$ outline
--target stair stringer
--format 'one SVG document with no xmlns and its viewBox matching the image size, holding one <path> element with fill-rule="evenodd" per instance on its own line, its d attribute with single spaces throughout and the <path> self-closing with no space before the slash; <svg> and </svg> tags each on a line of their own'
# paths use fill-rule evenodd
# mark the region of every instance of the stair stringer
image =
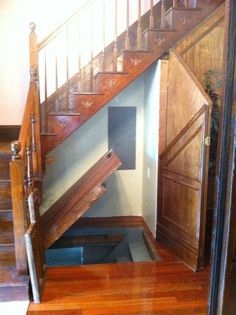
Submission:
<svg viewBox="0 0 236 315">
<path fill-rule="evenodd" d="M 65 114 L 49 115 L 49 123 L 53 135 L 42 135 L 42 151 L 44 156 L 54 149 L 64 140 L 77 129 L 81 126 L 134 80 L 171 48 L 175 46 L 180 39 L 200 23 L 222 3 L 222 0 L 218 0 L 207 4 L 205 1 L 200 2 L 201 7 L 197 9 L 185 8 L 172 8 L 168 13 L 166 17 L 166 27 L 169 29 L 147 29 L 142 35 L 144 50 L 133 51 L 124 51 L 121 55 L 122 63 L 123 67 L 122 72 L 100 72 L 94 77 L 96 92 L 92 93 L 77 93 L 74 95 L 75 99 L 75 112 L 80 113 L 77 115 Z M 174 26 L 174 30 L 169 28 Z"/>
<path fill-rule="evenodd" d="M 106 191 L 104 184 L 105 180 L 121 165 L 121 162 L 115 153 L 111 149 L 93 165 L 89 170 L 58 199 L 41 217 L 42 235 L 45 249 L 49 247 L 70 227 L 100 198 Z"/>
</svg>

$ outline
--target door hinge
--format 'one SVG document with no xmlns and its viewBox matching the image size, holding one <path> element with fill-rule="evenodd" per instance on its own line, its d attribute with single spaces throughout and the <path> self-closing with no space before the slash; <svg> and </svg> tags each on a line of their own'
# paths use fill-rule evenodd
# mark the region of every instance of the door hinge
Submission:
<svg viewBox="0 0 236 315">
<path fill-rule="evenodd" d="M 208 136 L 207 136 L 204 141 L 204 142 L 206 146 L 210 146 L 211 138 Z"/>
</svg>

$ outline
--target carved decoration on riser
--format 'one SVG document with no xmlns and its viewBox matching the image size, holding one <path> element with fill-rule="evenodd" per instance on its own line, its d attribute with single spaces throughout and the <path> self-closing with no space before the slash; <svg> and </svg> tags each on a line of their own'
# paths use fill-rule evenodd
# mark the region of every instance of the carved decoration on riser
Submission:
<svg viewBox="0 0 236 315">
<path fill-rule="evenodd" d="M 65 116 L 57 115 L 59 116 L 54 115 L 56 116 L 50 116 L 49 118 L 50 126 L 52 126 L 52 135 L 47 136 L 47 135 L 42 136 L 42 152 L 43 156 L 44 156 L 58 145 L 68 136 L 75 130 L 81 126 L 84 122 L 81 118 L 80 115 L 76 116 Z"/>
<path fill-rule="evenodd" d="M 134 73 L 134 71 L 138 72 L 145 68 L 145 66 L 148 62 L 148 65 L 152 60 L 152 53 L 150 52 L 139 52 L 135 53 L 131 51 L 125 51 L 123 54 L 123 65 L 124 71 L 128 72 L 129 73 L 133 71 Z"/>
<path fill-rule="evenodd" d="M 104 95 L 102 94 L 97 94 L 85 95 L 81 94 L 77 95 L 76 94 L 76 99 L 75 106 L 76 110 L 80 113 L 80 116 L 83 121 L 85 121 L 90 118 L 93 114 L 93 113 L 98 111 L 101 107 L 100 104 L 104 103 L 103 102 Z"/>
</svg>

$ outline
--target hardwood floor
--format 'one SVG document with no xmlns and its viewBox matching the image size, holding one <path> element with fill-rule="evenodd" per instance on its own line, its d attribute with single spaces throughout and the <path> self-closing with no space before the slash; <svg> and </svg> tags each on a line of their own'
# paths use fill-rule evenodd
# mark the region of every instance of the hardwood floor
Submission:
<svg viewBox="0 0 236 315">
<path fill-rule="evenodd" d="M 208 269 L 195 273 L 190 270 L 174 256 L 170 254 L 162 247 L 158 244 L 156 244 L 158 251 L 162 258 L 161 262 L 126 263 L 116 264 L 92 265 L 73 267 L 60 267 L 48 268 L 47 278 L 42 297 L 42 303 L 38 305 L 31 303 L 27 315 L 77 315 L 81 314 L 86 315 L 112 315 L 116 314 L 123 315 L 130 314 L 149 315 L 153 314 L 168 315 L 190 315 L 192 314 L 203 315 L 207 314 L 207 304 L 209 271 Z"/>
</svg>

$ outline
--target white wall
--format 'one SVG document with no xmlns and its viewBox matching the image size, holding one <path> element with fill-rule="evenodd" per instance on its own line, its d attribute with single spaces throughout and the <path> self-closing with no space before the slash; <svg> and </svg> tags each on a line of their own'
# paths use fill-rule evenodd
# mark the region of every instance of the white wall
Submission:
<svg viewBox="0 0 236 315">
<path fill-rule="evenodd" d="M 113 176 L 111 176 L 107 182 L 107 192 L 86 214 L 86 216 L 111 216 L 134 215 L 142 216 L 142 193 L 143 185 L 142 181 L 143 163 L 143 113 L 144 91 L 143 76 L 141 76 L 111 101 L 107 106 L 136 106 L 137 113 L 136 120 L 136 166 L 135 170 L 119 170 L 115 172 Z"/>
<path fill-rule="evenodd" d="M 145 101 L 144 110 L 144 148 L 143 152 L 144 156 L 143 161 L 143 203 L 142 205 L 143 209 L 142 214 L 145 220 L 148 224 L 150 228 L 155 236 L 156 225 L 157 207 L 157 180 L 158 158 L 158 141 L 159 119 L 159 95 L 160 75 L 160 64 L 156 63 L 145 73 L 144 82 L 144 97 Z"/>
</svg>

